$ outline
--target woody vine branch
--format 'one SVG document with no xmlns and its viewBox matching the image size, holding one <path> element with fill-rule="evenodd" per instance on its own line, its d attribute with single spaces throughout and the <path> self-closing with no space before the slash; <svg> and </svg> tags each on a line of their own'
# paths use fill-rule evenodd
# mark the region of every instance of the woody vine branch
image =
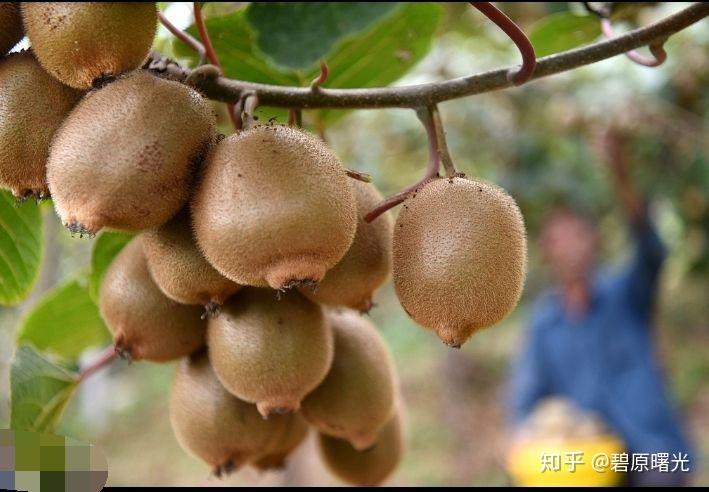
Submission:
<svg viewBox="0 0 709 492">
<path fill-rule="evenodd" d="M 499 69 L 445 81 L 410 86 L 357 89 L 332 89 L 321 87 L 315 91 L 308 87 L 298 87 L 270 85 L 232 79 L 207 71 L 205 75 L 192 78 L 197 88 L 210 99 L 236 104 L 246 92 L 254 93 L 262 106 L 302 109 L 335 108 L 343 109 L 408 108 L 414 109 L 429 106 L 450 100 L 511 87 L 515 84 L 508 78 L 508 73 L 518 67 L 506 67 Z M 632 30 L 613 38 L 538 59 L 530 81 L 557 74 L 623 54 L 631 50 L 654 44 L 698 22 L 709 15 L 709 3 L 697 2 L 678 12 L 649 25 Z M 161 71 L 179 80 L 184 80 L 193 72 L 155 54 L 146 67 Z"/>
</svg>

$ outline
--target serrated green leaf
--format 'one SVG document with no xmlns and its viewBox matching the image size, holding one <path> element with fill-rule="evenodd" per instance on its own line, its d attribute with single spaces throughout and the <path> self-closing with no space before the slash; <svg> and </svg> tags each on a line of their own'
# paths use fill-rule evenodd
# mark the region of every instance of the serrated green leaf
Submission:
<svg viewBox="0 0 709 492">
<path fill-rule="evenodd" d="M 4 190 L 0 190 L 0 305 L 11 305 L 21 302 L 30 292 L 38 276 L 43 256 L 43 242 L 42 218 L 39 206 L 34 202 L 29 200 L 20 205 L 10 193 Z"/>
<path fill-rule="evenodd" d="M 102 320 L 98 308 L 90 296 L 87 283 L 75 279 L 58 286 L 45 295 L 23 321 L 18 333 L 18 345 L 30 344 L 44 353 L 51 353 L 69 361 L 76 361 L 87 348 L 106 345 L 110 340 L 110 336 Z"/>
<path fill-rule="evenodd" d="M 538 57 L 545 56 L 574 48 L 593 41 L 601 34 L 600 25 L 598 18 L 590 15 L 580 16 L 567 11 L 553 14 L 543 18 L 533 24 L 529 29 L 529 36 Z"/>
<path fill-rule="evenodd" d="M 128 242 L 132 239 L 133 235 L 125 233 L 113 232 L 104 231 L 98 236 L 93 247 L 91 262 L 91 271 L 89 277 L 89 284 L 88 291 L 91 298 L 95 303 L 98 303 L 98 294 L 103 277 L 107 269 L 114 258 Z"/>
<path fill-rule="evenodd" d="M 255 2 L 250 4 L 246 12 L 246 18 L 255 31 L 258 48 L 277 65 L 293 69 L 307 69 L 327 55 L 339 41 L 366 28 L 394 9 L 397 4 L 393 2 Z"/>
<path fill-rule="evenodd" d="M 78 376 L 62 367 L 41 356 L 36 350 L 28 346 L 21 346 L 16 351 L 11 364 L 10 374 L 11 390 L 11 428 L 39 432 L 51 432 L 55 429 L 56 425 L 78 382 Z"/>
</svg>

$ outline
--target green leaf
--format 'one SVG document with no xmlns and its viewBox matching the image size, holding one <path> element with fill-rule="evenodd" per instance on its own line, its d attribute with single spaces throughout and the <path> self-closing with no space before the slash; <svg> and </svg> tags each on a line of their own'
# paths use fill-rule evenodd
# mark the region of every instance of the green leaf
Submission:
<svg viewBox="0 0 709 492">
<path fill-rule="evenodd" d="M 0 305 L 10 305 L 20 303 L 30 292 L 38 276 L 43 256 L 43 234 L 40 208 L 34 201 L 27 201 L 20 205 L 9 192 L 0 189 Z"/>
<path fill-rule="evenodd" d="M 320 60 L 343 38 L 360 31 L 390 12 L 397 4 L 393 2 L 273 2 L 256 2 L 251 4 L 246 11 L 246 17 L 256 33 L 257 43 L 260 50 L 278 65 L 294 69 L 307 69 Z"/>
<path fill-rule="evenodd" d="M 429 51 L 443 11 L 441 6 L 434 3 L 419 3 L 407 2 L 363 35 L 347 40 L 327 59 L 330 73 L 325 86 L 333 88 L 361 88 L 386 86 L 399 79 L 415 66 Z M 347 112 L 342 110 L 334 111 L 330 110 L 322 112 L 322 122 L 331 123 Z M 317 70 L 313 70 L 305 79 L 310 80 L 318 74 Z"/>
<path fill-rule="evenodd" d="M 599 19 L 592 15 L 579 16 L 567 11 L 553 14 L 543 18 L 533 24 L 529 29 L 529 36 L 538 57 L 544 56 L 574 48 L 593 41 L 601 34 Z"/>
<path fill-rule="evenodd" d="M 51 353 L 69 361 L 76 361 L 87 348 L 106 345 L 110 340 L 110 336 L 103 322 L 97 307 L 91 298 L 86 283 L 78 280 L 70 280 L 47 293 L 23 321 L 18 334 L 18 345 L 30 344 L 45 353 Z"/>
<path fill-rule="evenodd" d="M 11 393 L 11 428 L 39 432 L 51 432 L 55 429 L 56 425 L 78 382 L 78 376 L 43 357 L 35 350 L 28 346 L 22 346 L 17 349 L 13 358 L 10 371 Z"/>
<path fill-rule="evenodd" d="M 257 52 L 254 34 L 246 20 L 243 9 L 227 15 L 207 19 L 205 23 L 210 34 L 210 38 L 219 57 L 220 63 L 226 76 L 254 82 L 283 85 L 299 85 L 299 80 L 293 71 L 282 71 L 272 66 L 261 54 Z M 176 55 L 196 62 L 197 57 L 194 52 L 176 39 L 173 42 Z M 191 26 L 187 31 L 194 36 L 198 37 L 196 26 Z"/>
<path fill-rule="evenodd" d="M 132 239 L 133 235 L 125 233 L 113 232 L 102 232 L 96 240 L 93 248 L 91 262 L 91 272 L 89 278 L 89 285 L 88 292 L 94 302 L 98 304 L 98 296 L 101 283 L 104 275 L 107 269 L 114 258 L 128 242 Z"/>
</svg>

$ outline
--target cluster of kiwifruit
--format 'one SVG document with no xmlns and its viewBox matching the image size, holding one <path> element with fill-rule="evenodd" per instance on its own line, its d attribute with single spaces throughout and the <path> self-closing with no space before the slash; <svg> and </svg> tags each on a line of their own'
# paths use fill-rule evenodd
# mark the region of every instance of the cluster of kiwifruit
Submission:
<svg viewBox="0 0 709 492">
<path fill-rule="evenodd" d="M 183 358 L 175 376 L 170 409 L 172 426 L 181 445 L 221 474 L 248 463 L 262 469 L 282 466 L 287 455 L 302 441 L 309 427 L 317 429 L 323 459 L 336 475 L 353 484 L 378 484 L 395 469 L 402 451 L 402 410 L 392 358 L 378 330 L 361 314 L 372 306 L 372 296 L 393 270 L 396 292 L 407 313 L 450 345 L 459 347 L 477 330 L 500 321 L 517 303 L 524 279 L 526 243 L 522 217 L 514 201 L 500 187 L 462 177 L 433 179 L 408 197 L 394 227 L 386 213 L 368 223 L 364 217 L 382 198 L 373 185 L 350 179 L 336 156 L 320 139 L 298 128 L 271 124 L 257 125 L 224 138 L 217 133 L 215 117 L 206 98 L 190 87 L 142 69 L 156 30 L 156 4 L 0 3 L 0 183 L 19 198 L 51 196 L 58 215 L 72 233 L 93 235 L 103 229 L 138 233 L 109 266 L 100 289 L 100 309 L 119 352 L 133 360 L 168 361 Z M 25 34 L 31 50 L 4 56 Z"/>
</svg>

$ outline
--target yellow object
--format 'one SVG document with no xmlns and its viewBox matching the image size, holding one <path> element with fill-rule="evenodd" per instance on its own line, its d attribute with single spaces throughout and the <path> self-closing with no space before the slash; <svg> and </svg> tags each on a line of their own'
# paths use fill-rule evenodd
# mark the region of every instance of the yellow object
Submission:
<svg viewBox="0 0 709 492">
<path fill-rule="evenodd" d="M 525 486 L 610 486 L 619 484 L 624 474 L 612 471 L 613 455 L 625 452 L 623 443 L 613 435 L 605 435 L 592 438 L 579 438 L 563 440 L 548 439 L 519 442 L 513 446 L 507 457 L 507 467 L 516 485 Z M 570 471 L 575 467 L 570 463 L 576 460 L 575 471 Z M 607 458 L 604 465 L 603 455 Z"/>
</svg>

